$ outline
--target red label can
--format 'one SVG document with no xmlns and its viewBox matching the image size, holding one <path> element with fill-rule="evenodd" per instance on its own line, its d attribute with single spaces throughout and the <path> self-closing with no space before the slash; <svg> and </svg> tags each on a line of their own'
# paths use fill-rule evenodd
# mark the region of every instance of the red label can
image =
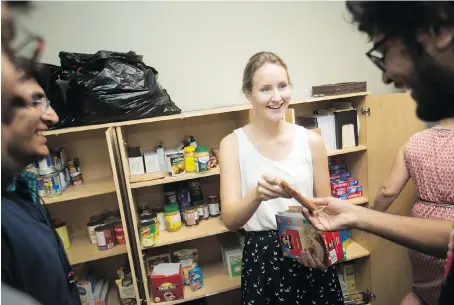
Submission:
<svg viewBox="0 0 454 305">
<path fill-rule="evenodd" d="M 96 226 L 95 230 L 97 241 L 99 251 L 100 250 L 107 250 L 113 248 L 115 245 L 115 239 L 114 230 L 112 225 L 101 225 L 97 227 Z"/>
<path fill-rule="evenodd" d="M 124 233 L 123 226 L 121 221 L 118 221 L 114 223 L 114 226 L 115 236 L 117 244 L 126 244 L 125 236 Z"/>
</svg>

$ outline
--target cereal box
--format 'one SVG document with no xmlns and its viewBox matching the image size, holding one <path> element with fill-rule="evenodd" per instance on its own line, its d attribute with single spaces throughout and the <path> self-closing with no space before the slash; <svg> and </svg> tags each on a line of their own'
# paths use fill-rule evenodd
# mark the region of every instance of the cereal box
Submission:
<svg viewBox="0 0 454 305">
<path fill-rule="evenodd" d="M 284 212 L 280 212 L 276 215 L 277 227 L 284 257 L 297 258 L 303 250 L 310 252 L 315 257 L 319 258 L 320 261 L 327 265 L 333 265 L 344 257 L 344 253 L 339 232 L 318 232 L 301 214 L 302 206 L 295 206 Z"/>
<path fill-rule="evenodd" d="M 340 189 L 346 189 L 346 188 L 358 185 L 358 181 L 356 178 L 350 177 L 346 179 L 344 180 L 346 181 L 339 180 L 335 180 L 331 181 L 331 189 L 334 191 Z"/>
</svg>

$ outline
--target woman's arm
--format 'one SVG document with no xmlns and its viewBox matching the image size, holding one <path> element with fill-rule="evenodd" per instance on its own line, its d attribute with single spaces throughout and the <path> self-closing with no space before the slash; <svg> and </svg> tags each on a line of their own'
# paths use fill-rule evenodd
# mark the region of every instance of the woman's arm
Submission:
<svg viewBox="0 0 454 305">
<path fill-rule="evenodd" d="M 390 175 L 386 179 L 380 189 L 374 201 L 371 206 L 371 208 L 378 211 L 385 212 L 396 198 L 397 198 L 405 186 L 408 181 L 410 177 L 406 166 L 404 157 L 407 144 L 404 144 L 399 150 L 395 158 Z"/>
<path fill-rule="evenodd" d="M 328 165 L 328 160 L 327 153 L 324 142 L 320 135 L 312 131 L 307 130 L 309 146 L 311 151 L 312 157 L 313 172 L 314 182 L 314 197 L 318 198 L 321 197 L 327 197 L 331 196 L 330 185 L 330 179 Z"/>
<path fill-rule="evenodd" d="M 241 177 L 238 151 L 238 140 L 235 134 L 230 134 L 221 141 L 220 148 L 220 152 L 221 190 L 222 214 L 223 222 L 230 231 L 235 231 L 243 227 L 253 215 L 261 203 L 264 201 L 279 197 L 284 197 L 289 198 L 289 196 L 280 186 L 281 179 L 273 176 L 265 175 L 258 181 L 256 186 L 247 192 L 246 196 L 242 199 L 241 184 Z"/>
</svg>

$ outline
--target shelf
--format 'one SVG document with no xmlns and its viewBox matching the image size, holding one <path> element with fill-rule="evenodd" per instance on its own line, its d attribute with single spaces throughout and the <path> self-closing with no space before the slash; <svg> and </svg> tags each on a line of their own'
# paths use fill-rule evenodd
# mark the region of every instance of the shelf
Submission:
<svg viewBox="0 0 454 305">
<path fill-rule="evenodd" d="M 160 185 L 169 183 L 189 180 L 206 177 L 217 175 L 220 175 L 220 171 L 219 166 L 215 168 L 210 170 L 205 173 L 187 173 L 183 175 L 174 177 L 166 176 L 165 178 L 147 181 L 141 182 L 131 183 L 131 188 L 139 188 L 143 187 Z"/>
<path fill-rule="evenodd" d="M 183 303 L 187 301 L 193 300 L 209 296 L 228 291 L 235 289 L 240 288 L 241 284 L 241 276 L 230 278 L 224 268 L 222 262 L 218 262 L 210 265 L 201 266 L 203 274 L 204 288 L 193 292 L 190 287 L 186 286 L 184 292 L 184 299 L 166 302 L 158 303 L 167 305 Z M 148 304 L 154 304 L 153 300 Z"/>
<path fill-rule="evenodd" d="M 370 252 L 354 241 L 352 240 L 348 246 L 346 250 L 347 255 L 347 259 L 341 263 L 346 262 L 360 258 L 370 256 Z"/>
<path fill-rule="evenodd" d="M 102 251 L 97 248 L 97 245 L 92 245 L 89 241 L 87 236 L 85 237 L 76 237 L 71 239 L 71 247 L 66 250 L 67 255 L 71 265 L 87 262 L 127 253 L 126 245 L 117 245 L 113 248 L 109 250 Z"/>
<path fill-rule="evenodd" d="M 210 218 L 201 222 L 196 226 L 188 227 L 182 224 L 182 228 L 177 232 L 173 232 L 161 231 L 158 242 L 152 247 L 146 248 L 142 248 L 142 250 L 183 242 L 185 241 L 197 239 L 229 232 L 229 231 L 225 226 L 220 216 L 215 218 Z M 367 203 L 368 199 L 365 197 L 361 197 L 350 200 L 346 200 L 347 203 L 358 204 Z"/>
<path fill-rule="evenodd" d="M 366 151 L 367 149 L 368 148 L 364 145 L 357 145 L 359 146 L 344 149 L 340 149 L 329 151 L 327 153 L 328 157 L 333 156 L 346 154 L 355 152 Z"/>
<path fill-rule="evenodd" d="M 205 109 L 186 112 L 179 114 L 142 119 L 111 123 L 65 128 L 48 131 L 44 132 L 44 136 L 53 135 L 57 135 L 78 132 L 100 129 L 106 129 L 110 127 L 128 126 L 142 124 L 174 120 L 181 120 L 193 117 L 199 117 L 218 114 L 249 110 L 253 108 L 250 103 L 246 103 L 242 104 L 209 109 Z M 320 97 L 312 97 L 302 100 L 291 100 L 289 104 L 293 105 L 340 99 L 355 97 L 366 96 L 370 94 L 370 92 L 361 92 L 357 93 L 353 93 Z"/>
<path fill-rule="evenodd" d="M 115 192 L 115 188 L 113 178 L 110 177 L 101 179 L 84 181 L 82 185 L 75 186 L 71 186 L 59 196 L 50 198 L 43 197 L 44 203 L 46 204 L 50 204 L 83 198 L 104 194 Z"/>
<path fill-rule="evenodd" d="M 360 205 L 365 204 L 369 202 L 369 199 L 366 197 L 357 197 L 359 198 L 355 198 L 346 200 L 344 200 L 348 203 L 356 205 Z"/>
<path fill-rule="evenodd" d="M 225 233 L 229 231 L 225 226 L 220 216 L 215 218 L 210 218 L 201 222 L 196 226 L 188 227 L 184 225 L 182 227 L 179 231 L 175 232 L 171 232 L 163 231 L 160 232 L 159 240 L 155 246 L 151 247 L 152 248 L 178 243 L 185 241 L 202 238 L 214 235 Z M 145 250 L 150 248 L 141 248 Z"/>
<path fill-rule="evenodd" d="M 159 303 L 167 305 L 183 303 L 188 301 L 197 299 L 240 288 L 241 284 L 241 277 L 230 278 L 223 266 L 222 262 L 219 262 L 204 266 L 201 266 L 204 279 L 204 288 L 194 292 L 189 287 L 185 286 L 184 298 L 185 299 Z M 369 256 L 371 253 L 355 242 L 353 240 L 347 249 L 348 261 L 359 258 Z M 154 300 L 151 300 L 150 304 L 154 304 Z"/>
</svg>

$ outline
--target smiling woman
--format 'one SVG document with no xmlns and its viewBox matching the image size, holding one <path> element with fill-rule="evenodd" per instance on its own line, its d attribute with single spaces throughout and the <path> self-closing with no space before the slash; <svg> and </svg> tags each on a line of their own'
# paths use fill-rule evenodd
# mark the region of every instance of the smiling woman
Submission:
<svg viewBox="0 0 454 305">
<path fill-rule="evenodd" d="M 330 196 L 330 192 L 327 156 L 324 144 L 320 136 L 299 126 L 286 122 L 284 119 L 292 93 L 292 88 L 287 66 L 277 55 L 269 52 L 260 52 L 251 57 L 244 70 L 242 89 L 254 109 L 254 118 L 251 123 L 235 131 L 223 139 L 220 146 L 221 194 L 223 209 L 223 220 L 227 228 L 233 231 L 244 228 L 247 232 L 243 257 L 242 284 L 242 304 L 294 304 L 296 299 L 301 304 L 343 304 L 342 292 L 334 269 L 329 269 L 325 272 L 305 267 L 293 259 L 283 257 L 276 229 L 275 214 L 279 211 L 286 211 L 290 205 L 298 205 L 281 186 L 281 182 L 284 178 L 302 195 L 309 198 Z M 324 288 L 325 294 L 317 293 Z"/>
</svg>

